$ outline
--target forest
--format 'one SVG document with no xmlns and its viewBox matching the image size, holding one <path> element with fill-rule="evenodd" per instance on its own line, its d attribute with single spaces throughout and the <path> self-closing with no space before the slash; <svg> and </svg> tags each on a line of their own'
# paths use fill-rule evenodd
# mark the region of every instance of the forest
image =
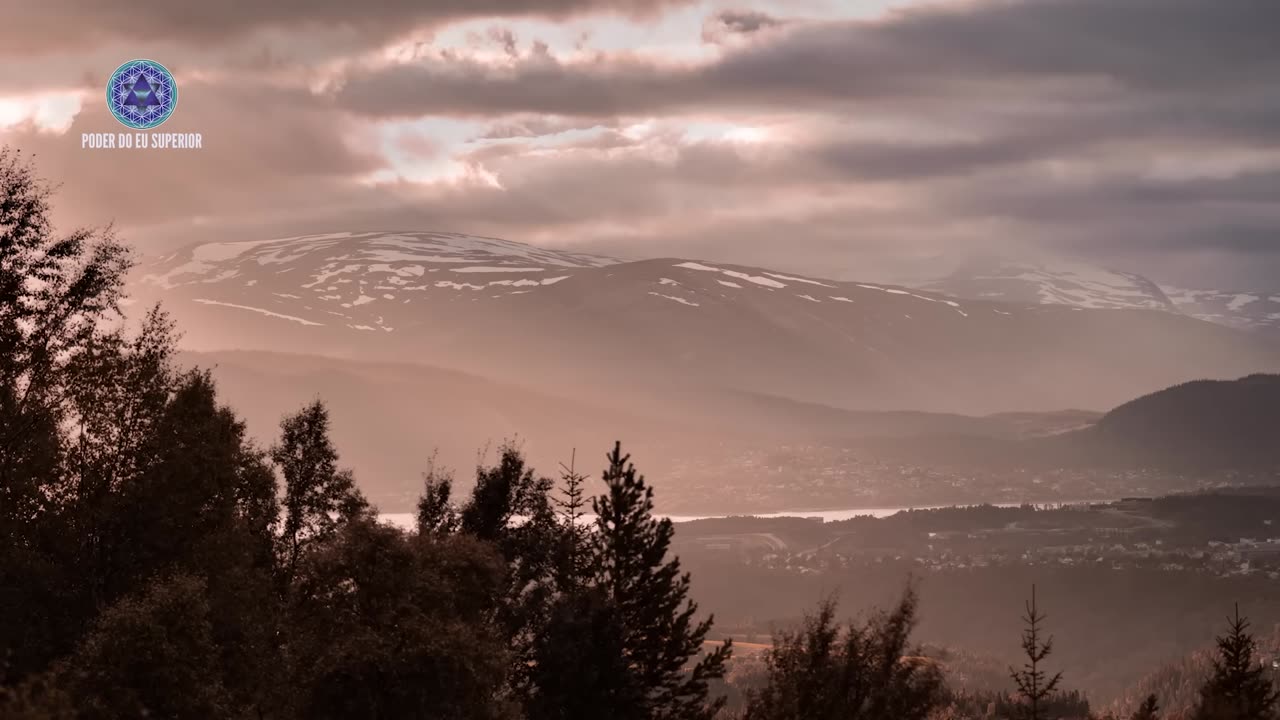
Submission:
<svg viewBox="0 0 1280 720">
<path fill-rule="evenodd" d="M 733 641 L 711 642 L 716 621 L 695 603 L 690 575 L 672 551 L 674 524 L 654 514 L 653 489 L 619 444 L 607 450 L 598 476 L 587 476 L 573 461 L 551 478 L 528 466 L 518 446 L 506 445 L 457 493 L 453 475 L 426 462 L 415 528 L 404 530 L 381 523 L 329 438 L 329 411 L 319 398 L 283 419 L 271 447 L 257 447 L 205 369 L 181 367 L 176 359 L 180 331 L 157 306 L 132 329 L 123 321 L 123 284 L 132 254 L 109 228 L 56 233 L 51 221 L 52 190 L 19 152 L 0 153 L 0 716 L 7 718 L 407 718 L 688 720 L 737 717 L 756 720 L 1103 717 L 1053 669 L 1053 641 L 1030 586 L 1021 644 L 1026 664 L 1005 670 L 1006 690 L 978 695 L 950 686 L 936 659 L 917 646 L 918 594 L 905 574 L 899 599 L 846 624 L 834 599 L 821 603 L 748 662 L 734 659 Z M 1155 693 L 1138 700 L 1119 717 L 1221 719 L 1276 718 L 1277 696 L 1246 619 L 1236 613 L 1224 630 L 1206 680 L 1182 707 L 1163 708 Z"/>
</svg>

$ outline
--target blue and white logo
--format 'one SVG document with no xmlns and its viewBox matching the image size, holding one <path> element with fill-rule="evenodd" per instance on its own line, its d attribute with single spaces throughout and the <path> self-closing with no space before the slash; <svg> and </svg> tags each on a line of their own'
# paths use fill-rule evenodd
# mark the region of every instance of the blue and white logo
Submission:
<svg viewBox="0 0 1280 720">
<path fill-rule="evenodd" d="M 115 70 L 108 81 L 106 93 L 108 106 L 117 120 L 127 127 L 139 130 L 155 128 L 167 120 L 175 109 L 178 97 L 177 86 L 171 73 L 163 66 L 151 60 L 137 59 L 125 63 Z"/>
</svg>

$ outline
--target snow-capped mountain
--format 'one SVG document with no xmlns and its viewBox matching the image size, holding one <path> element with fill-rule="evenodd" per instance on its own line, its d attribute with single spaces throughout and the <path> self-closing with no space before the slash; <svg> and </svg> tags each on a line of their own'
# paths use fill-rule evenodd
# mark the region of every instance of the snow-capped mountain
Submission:
<svg viewBox="0 0 1280 720">
<path fill-rule="evenodd" d="M 682 401 L 713 390 L 744 392 L 850 409 L 912 409 L 976 413 L 1080 407 L 1103 409 L 1138 395 L 1193 377 L 1232 377 L 1278 367 L 1275 344 L 1169 312 L 1099 310 L 1027 300 L 959 299 L 938 293 L 869 282 L 842 282 L 758 268 L 677 258 L 625 262 L 464 235 L 408 232 L 404 233 L 345 233 L 192 247 L 143 267 L 133 293 L 144 302 L 161 299 L 178 319 L 189 347 L 198 350 L 249 349 L 308 353 L 365 360 L 412 362 L 454 369 L 541 390 L 606 396 L 615 391 Z M 1134 287 L 1080 278 L 1078 284 L 1096 292 L 1105 286 L 1132 306 L 1146 307 Z"/>
<path fill-rule="evenodd" d="M 1179 311 L 1199 319 L 1241 329 L 1270 333 L 1274 336 L 1280 336 L 1280 290 L 1265 292 L 1238 292 L 1211 290 L 1194 290 L 1163 285 L 1162 289 Z"/>
<path fill-rule="evenodd" d="M 965 298 L 1056 304 L 1093 309 L 1153 309 L 1184 314 L 1202 320 L 1243 330 L 1258 331 L 1280 336 L 1280 292 L 1252 292 L 1190 289 L 1158 284 L 1140 274 L 1110 270 L 1083 262 L 1061 259 L 1039 261 L 991 260 L 972 261 L 944 278 L 920 284 L 921 288 Z"/>
<path fill-rule="evenodd" d="M 999 261 L 970 263 L 944 278 L 922 285 L 924 288 L 960 297 L 1015 302 L 1058 304 L 1091 309 L 1149 309 L 1175 311 L 1175 304 L 1156 283 L 1138 274 L 1114 271 L 1079 262 L 1060 260 L 1045 262 L 998 260 Z"/>
</svg>

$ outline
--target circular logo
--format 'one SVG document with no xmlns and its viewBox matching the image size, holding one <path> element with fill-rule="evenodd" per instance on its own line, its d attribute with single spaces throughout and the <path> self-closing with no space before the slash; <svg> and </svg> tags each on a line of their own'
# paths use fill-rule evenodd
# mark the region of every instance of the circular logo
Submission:
<svg viewBox="0 0 1280 720">
<path fill-rule="evenodd" d="M 137 59 L 124 63 L 116 69 L 109 79 L 106 91 L 108 107 L 117 120 L 127 127 L 142 130 L 154 128 L 166 121 L 175 109 L 178 97 L 177 86 L 171 73 L 163 66 L 151 60 Z"/>
</svg>

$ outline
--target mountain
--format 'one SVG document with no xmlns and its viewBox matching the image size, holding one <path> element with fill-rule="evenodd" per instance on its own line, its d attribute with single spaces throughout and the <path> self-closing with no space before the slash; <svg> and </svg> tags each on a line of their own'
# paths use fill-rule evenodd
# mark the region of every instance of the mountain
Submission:
<svg viewBox="0 0 1280 720">
<path fill-rule="evenodd" d="M 1241 329 L 1269 333 L 1274 336 L 1280 336 L 1280 290 L 1261 292 L 1194 290 L 1162 285 L 1162 290 L 1178 310 L 1192 317 Z"/>
<path fill-rule="evenodd" d="M 1010 302 L 1055 304 L 1092 309 L 1147 309 L 1177 311 L 1176 306 L 1156 283 L 1138 274 L 1108 270 L 1085 263 L 1058 259 L 1044 262 L 982 259 L 969 262 L 945 278 L 922 284 L 922 288 L 959 297 Z"/>
<path fill-rule="evenodd" d="M 192 247 L 142 267 L 131 292 L 140 303 L 163 301 L 181 324 L 187 349 L 205 351 L 235 349 L 312 354 L 374 362 L 408 362 L 462 371 L 503 383 L 612 406 L 724 392 L 748 393 L 847 410 L 917 410 L 975 415 L 1007 411 L 1040 411 L 1065 407 L 1104 408 L 1191 377 L 1229 377 L 1280 368 L 1280 352 L 1273 342 L 1176 314 L 1143 310 L 1090 310 L 1059 305 L 955 299 L 941 294 L 875 283 L 840 282 L 743 266 L 673 258 L 629 262 L 448 233 L 346 233 Z"/>
<path fill-rule="evenodd" d="M 1053 304 L 1093 309 L 1152 309 L 1173 312 L 1238 329 L 1263 332 L 1280 338 L 1280 291 L 1256 292 L 1190 289 L 1158 284 L 1140 274 L 1110 270 L 1082 262 L 1063 259 L 1035 261 L 984 258 L 968 262 L 943 278 L 919 284 L 919 288 L 963 298 Z"/>
</svg>

